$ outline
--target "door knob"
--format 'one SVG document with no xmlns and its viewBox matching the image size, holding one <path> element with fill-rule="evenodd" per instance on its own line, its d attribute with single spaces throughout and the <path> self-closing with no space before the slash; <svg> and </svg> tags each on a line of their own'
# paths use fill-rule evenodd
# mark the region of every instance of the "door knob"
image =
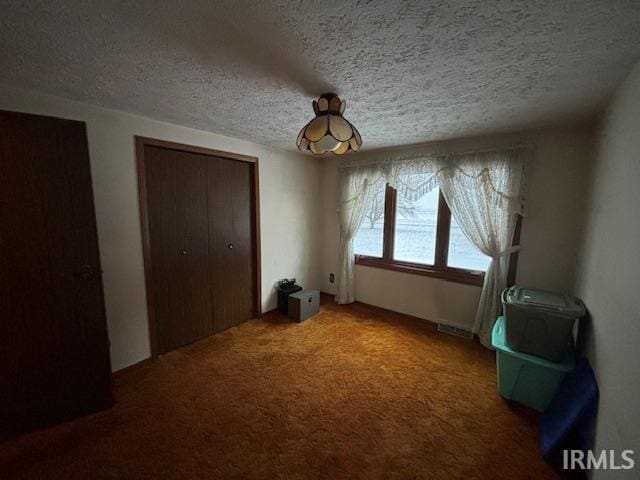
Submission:
<svg viewBox="0 0 640 480">
<path fill-rule="evenodd" d="M 182 255 L 187 255 L 188 252 L 184 249 L 182 249 L 181 252 Z"/>
<path fill-rule="evenodd" d="M 233 244 L 228 244 L 228 249 L 232 250 L 233 248 Z"/>
</svg>

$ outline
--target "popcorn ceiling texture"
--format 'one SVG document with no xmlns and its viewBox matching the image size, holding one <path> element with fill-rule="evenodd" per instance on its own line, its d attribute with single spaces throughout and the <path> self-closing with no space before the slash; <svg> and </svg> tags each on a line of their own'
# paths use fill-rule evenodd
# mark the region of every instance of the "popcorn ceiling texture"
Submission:
<svg viewBox="0 0 640 480">
<path fill-rule="evenodd" d="M 92 0 L 67 2 L 0 0 L 0 82 L 27 88 L 286 149 L 294 149 L 297 132 L 313 115 L 311 99 L 331 90 L 347 100 L 346 118 L 361 131 L 366 149 L 584 120 L 599 111 L 640 54 L 640 2 L 632 0 L 500 1 L 242 1 L 209 1 L 185 0 L 178 2 Z"/>
</svg>

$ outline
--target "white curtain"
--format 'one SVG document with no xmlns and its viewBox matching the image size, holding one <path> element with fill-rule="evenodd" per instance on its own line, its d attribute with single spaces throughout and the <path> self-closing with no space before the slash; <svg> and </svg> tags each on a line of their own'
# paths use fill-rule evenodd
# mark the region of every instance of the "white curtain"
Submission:
<svg viewBox="0 0 640 480">
<path fill-rule="evenodd" d="M 354 301 L 354 263 L 353 240 L 362 223 L 366 207 L 370 199 L 373 185 L 379 181 L 387 181 L 406 198 L 413 199 L 419 198 L 438 185 L 441 189 L 462 231 L 479 250 L 493 259 L 486 275 L 473 329 L 485 346 L 490 346 L 491 330 L 500 309 L 499 295 L 506 285 L 509 254 L 515 223 L 516 214 L 522 212 L 522 190 L 524 166 L 529 150 L 526 146 L 477 152 L 456 154 L 410 154 L 404 158 L 390 158 L 375 162 L 356 162 L 345 165 L 341 168 L 339 195 L 339 215 L 341 229 L 337 303 L 349 303 Z"/>
<path fill-rule="evenodd" d="M 473 153 L 448 157 L 439 175 L 439 183 L 448 205 L 463 232 L 473 245 L 486 255 L 490 256 L 492 260 L 486 272 L 482 291 L 473 326 L 473 332 L 477 334 L 482 344 L 487 347 L 491 348 L 491 331 L 500 310 L 500 294 L 507 284 L 508 264 L 516 221 L 516 215 L 522 211 L 521 188 L 524 157 L 522 150 L 514 150 L 507 153 L 498 152 Z"/>
<path fill-rule="evenodd" d="M 358 169 L 342 170 L 339 179 L 339 207 L 338 211 L 340 226 L 339 267 L 338 273 L 336 302 L 341 304 L 352 303 L 355 299 L 354 288 L 354 259 L 353 240 L 364 219 L 365 209 L 369 202 L 372 194 L 372 186 L 383 179 L 384 170 L 378 166 L 366 166 Z"/>
</svg>

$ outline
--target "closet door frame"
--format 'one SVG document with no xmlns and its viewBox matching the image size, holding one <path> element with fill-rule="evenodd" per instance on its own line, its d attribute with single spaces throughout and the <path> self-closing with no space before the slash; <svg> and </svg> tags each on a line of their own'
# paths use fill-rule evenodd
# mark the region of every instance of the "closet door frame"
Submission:
<svg viewBox="0 0 640 480">
<path fill-rule="evenodd" d="M 259 189 L 259 159 L 256 157 L 206 148 L 140 136 L 135 136 L 135 148 L 137 168 L 139 203 L 144 264 L 149 332 L 152 358 L 156 358 L 158 354 L 158 340 L 152 274 L 152 264 L 147 200 L 144 147 L 150 146 L 190 153 L 194 153 L 248 163 L 251 165 L 253 181 L 253 203 L 252 207 L 254 228 L 254 283 L 254 315 L 257 317 L 261 315 L 261 268 Z M 215 161 L 215 157 L 210 160 Z"/>
</svg>

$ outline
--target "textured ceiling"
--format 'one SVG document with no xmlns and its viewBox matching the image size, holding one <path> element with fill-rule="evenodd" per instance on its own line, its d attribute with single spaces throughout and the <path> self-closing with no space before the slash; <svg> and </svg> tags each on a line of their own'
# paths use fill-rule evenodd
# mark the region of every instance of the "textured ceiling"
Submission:
<svg viewBox="0 0 640 480">
<path fill-rule="evenodd" d="M 361 131 L 366 149 L 582 120 L 598 110 L 640 55 L 640 4 L 637 0 L 471 1 L 207 1 L 185 0 L 175 2 L 92 0 L 63 2 L 0 0 L 0 83 L 10 84 L 292 150 L 299 129 L 312 117 L 311 99 L 326 91 L 336 92 L 348 101 L 345 116 Z"/>
</svg>

